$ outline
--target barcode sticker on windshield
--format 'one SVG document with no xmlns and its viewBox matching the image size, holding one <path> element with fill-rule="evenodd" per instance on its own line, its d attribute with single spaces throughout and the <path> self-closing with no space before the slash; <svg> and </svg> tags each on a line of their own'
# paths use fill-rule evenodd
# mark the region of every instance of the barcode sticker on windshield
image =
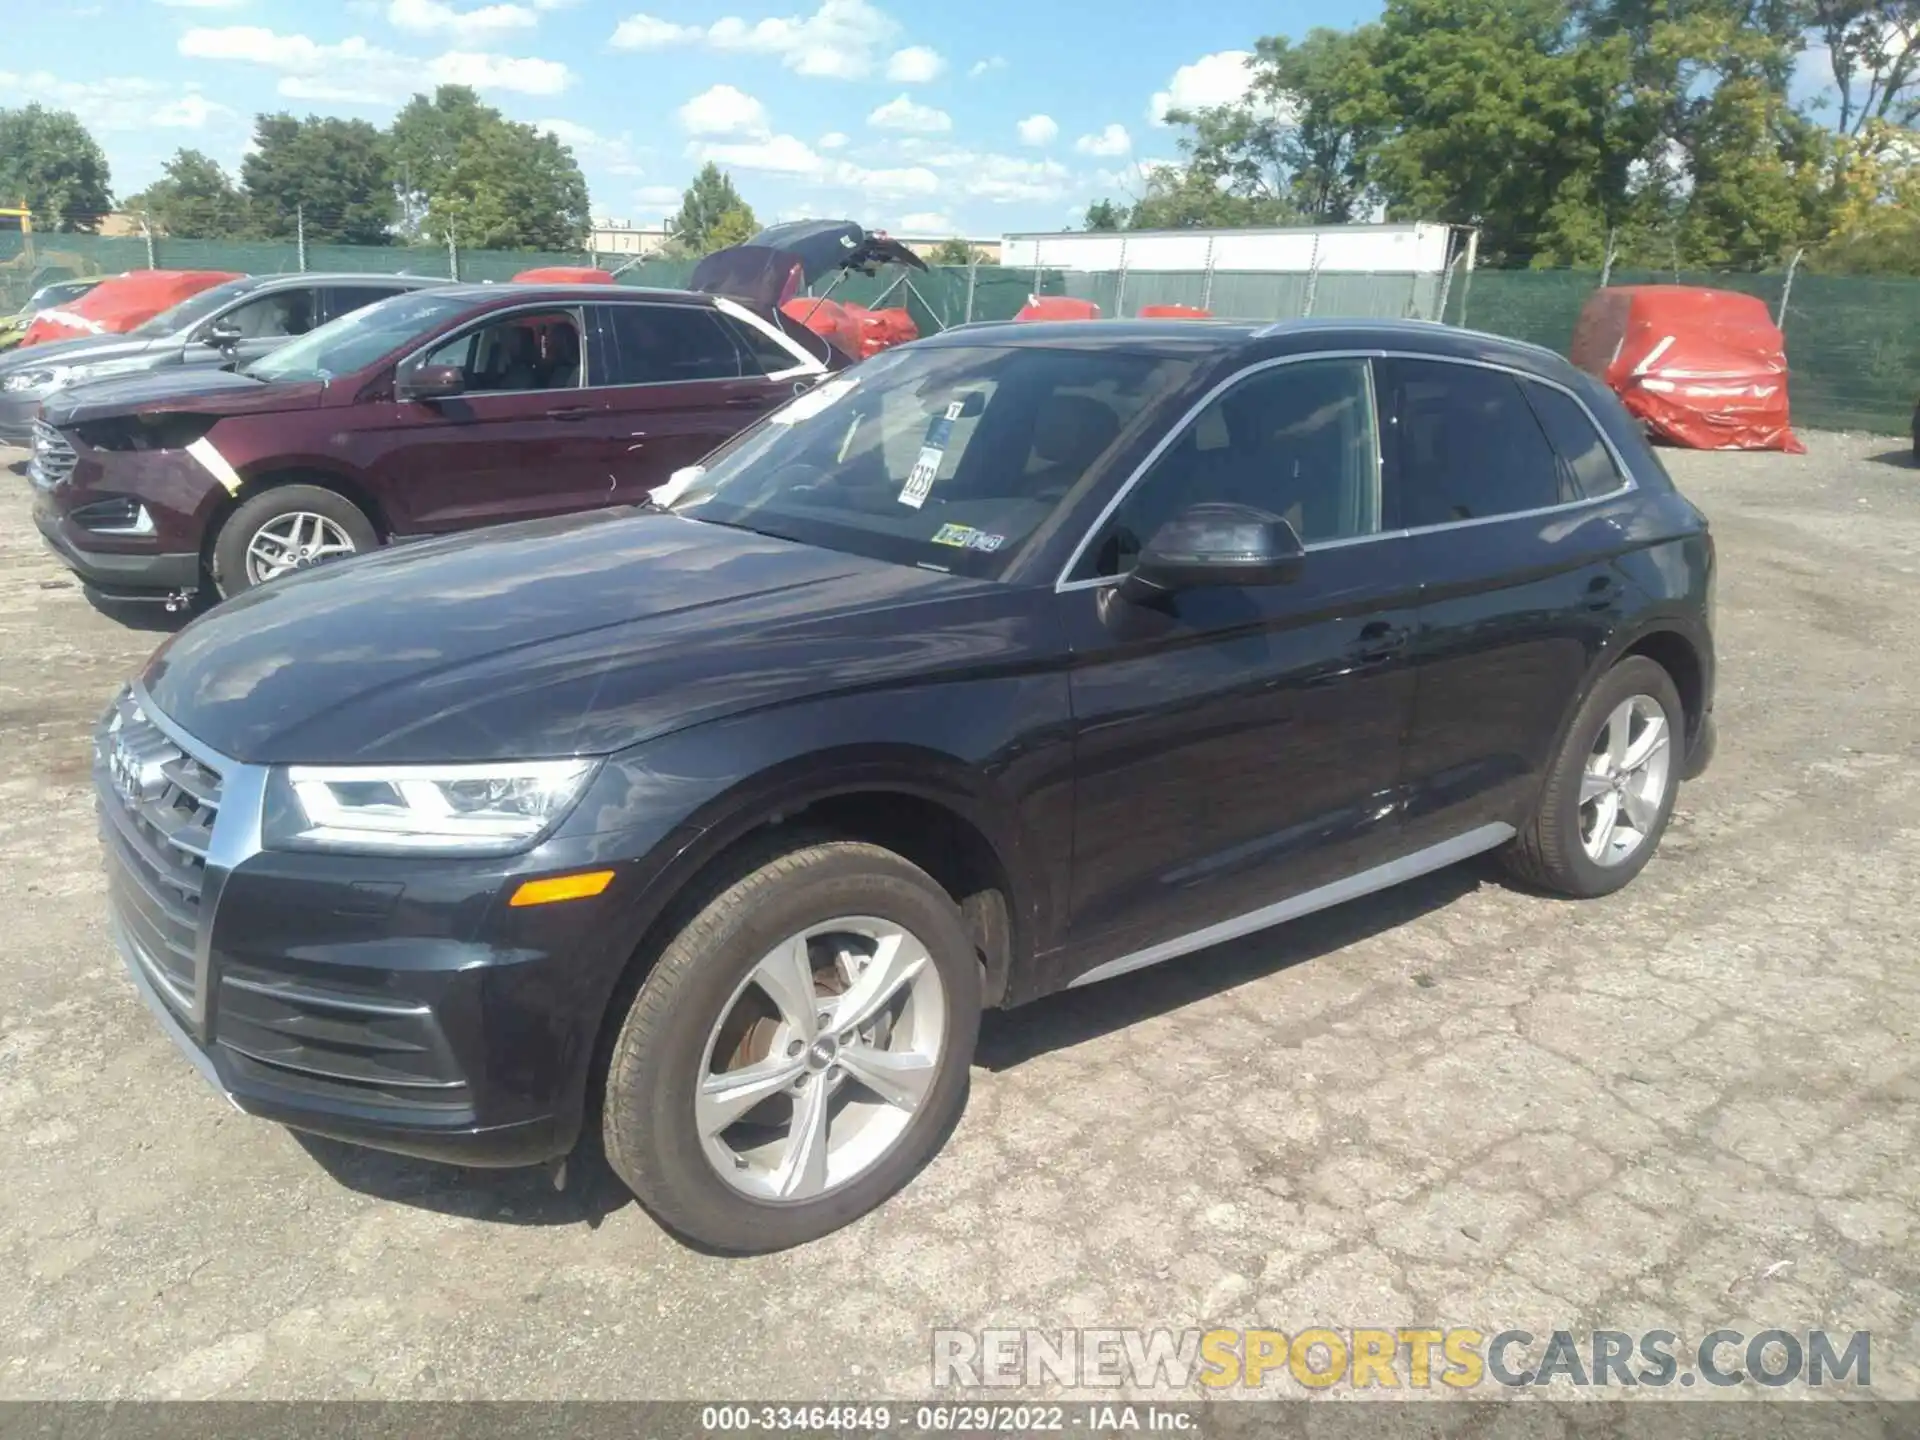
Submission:
<svg viewBox="0 0 1920 1440">
<path fill-rule="evenodd" d="M 899 503 L 918 510 L 928 498 L 944 457 L 944 450 L 929 446 L 922 449 L 898 497 Z"/>
</svg>

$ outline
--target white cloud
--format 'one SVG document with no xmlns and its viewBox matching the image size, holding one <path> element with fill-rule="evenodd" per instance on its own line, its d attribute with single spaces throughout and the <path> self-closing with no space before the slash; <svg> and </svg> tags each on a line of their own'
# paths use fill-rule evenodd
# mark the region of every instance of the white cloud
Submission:
<svg viewBox="0 0 1920 1440">
<path fill-rule="evenodd" d="M 893 153 L 944 174 L 940 183 L 943 194 L 956 194 L 998 203 L 1058 200 L 1073 181 L 1073 171 L 1056 160 L 966 150 L 941 141 L 909 137 L 892 142 Z"/>
<path fill-rule="evenodd" d="M 1207 55 L 1175 71 L 1166 90 L 1154 93 L 1149 103 L 1147 117 L 1155 126 L 1165 126 L 1168 109 L 1201 109 L 1236 103 L 1247 94 L 1253 75 L 1247 64 L 1254 58 L 1249 51 L 1229 50 Z"/>
<path fill-rule="evenodd" d="M 433 85 L 452 84 L 466 85 L 481 90 L 501 90 L 533 95 L 553 95 L 563 91 L 572 83 L 572 74 L 563 63 L 537 58 L 520 58 L 475 53 L 449 52 L 428 61 L 428 72 Z M 408 91 L 418 87 L 416 83 L 409 82 Z"/>
<path fill-rule="evenodd" d="M 386 13 L 387 21 L 397 29 L 461 43 L 483 44 L 501 36 L 536 27 L 539 19 L 534 10 L 515 3 L 488 4 L 474 10 L 459 11 L 442 0 L 390 0 Z"/>
<path fill-rule="evenodd" d="M 914 212 L 902 216 L 898 227 L 899 233 L 925 235 L 947 235 L 955 232 L 954 222 L 943 212 Z"/>
<path fill-rule="evenodd" d="M 249 63 L 282 73 L 275 89 L 282 97 L 320 102 L 378 104 L 399 100 L 419 90 L 442 84 L 466 84 L 478 89 L 545 95 L 558 94 L 572 84 L 572 74 L 562 62 L 454 50 L 427 59 L 405 56 L 371 45 L 360 35 L 335 43 L 321 43 L 301 34 L 280 34 L 262 26 L 191 28 L 179 38 L 178 52 L 189 58 Z"/>
<path fill-rule="evenodd" d="M 616 27 L 609 43 L 618 49 L 656 49 L 679 45 L 703 44 L 718 50 L 776 56 L 790 69 L 804 76 L 857 80 L 873 73 L 879 55 L 899 35 L 899 24 L 865 0 L 823 0 L 818 9 L 808 16 L 767 18 L 751 22 L 736 16 L 724 17 L 705 27 L 681 24 L 643 13 L 630 16 Z"/>
<path fill-rule="evenodd" d="M 157 0 L 157 3 L 173 8 L 194 9 L 226 9 L 239 8 L 248 3 L 248 0 Z"/>
<path fill-rule="evenodd" d="M 945 60 L 934 50 L 925 46 L 911 46 L 895 52 L 888 60 L 885 73 L 888 80 L 903 83 L 927 83 L 937 78 L 945 70 Z"/>
<path fill-rule="evenodd" d="M 631 178 L 645 174 L 644 168 L 635 160 L 628 136 L 606 136 L 583 124 L 562 118 L 551 118 L 535 121 L 535 128 L 548 132 L 570 149 L 578 160 L 614 175 Z"/>
<path fill-rule="evenodd" d="M 1115 157 L 1127 154 L 1131 149 L 1131 138 L 1123 125 L 1111 122 L 1100 133 L 1080 136 L 1075 143 L 1076 152 L 1098 157 Z"/>
<path fill-rule="evenodd" d="M 926 134 L 943 133 L 952 130 L 952 120 L 948 114 L 936 108 L 915 103 L 904 93 L 869 113 L 867 124 L 879 128 Z"/>
<path fill-rule="evenodd" d="M 968 73 L 969 78 L 979 78 L 991 72 L 1006 69 L 1008 63 L 1004 56 L 995 55 L 976 62 L 969 68 Z"/>
<path fill-rule="evenodd" d="M 849 137 L 842 132 L 834 131 L 823 135 L 818 142 L 818 148 L 825 150 L 836 150 L 844 148 L 850 143 Z"/>
<path fill-rule="evenodd" d="M 216 118 L 235 115 L 234 111 L 225 105 L 209 101 L 199 93 L 188 93 L 160 107 L 151 115 L 149 123 L 159 128 L 203 129 Z"/>
<path fill-rule="evenodd" d="M 608 42 L 615 49 L 646 50 L 696 42 L 705 36 L 702 27 L 671 22 L 646 14 L 636 14 L 619 23 Z"/>
<path fill-rule="evenodd" d="M 792 135 L 780 134 L 753 141 L 696 144 L 689 147 L 688 158 L 702 163 L 710 161 L 722 166 L 774 174 L 816 176 L 825 172 L 828 162 L 807 144 Z"/>
<path fill-rule="evenodd" d="M 1058 137 L 1059 127 L 1049 115 L 1035 114 L 1018 122 L 1016 128 L 1020 142 L 1027 146 L 1043 147 L 1052 143 Z"/>
<path fill-rule="evenodd" d="M 209 101 L 196 90 L 183 91 L 175 83 L 139 77 L 106 77 L 85 81 L 67 80 L 44 70 L 24 73 L 0 71 L 0 93 L 16 99 L 43 101 L 74 112 L 90 128 L 103 131 L 137 131 L 153 128 L 201 129 L 220 119 L 235 116 L 225 105 Z"/>
<path fill-rule="evenodd" d="M 677 110 L 677 118 L 682 129 L 689 134 L 699 136 L 723 136 L 732 135 L 763 136 L 770 132 L 767 111 L 762 102 L 730 85 L 716 84 L 688 101 Z"/>
<path fill-rule="evenodd" d="M 682 191 L 666 184 L 641 187 L 633 193 L 636 204 L 652 208 L 669 207 L 677 208 L 682 197 Z"/>
<path fill-rule="evenodd" d="M 688 146 L 687 157 L 696 163 L 711 161 L 725 168 L 803 178 L 881 198 L 934 194 L 942 188 L 941 178 L 925 165 L 870 169 L 845 160 L 829 159 L 793 135 L 779 134 L 756 140 L 735 142 L 696 142 Z"/>
</svg>

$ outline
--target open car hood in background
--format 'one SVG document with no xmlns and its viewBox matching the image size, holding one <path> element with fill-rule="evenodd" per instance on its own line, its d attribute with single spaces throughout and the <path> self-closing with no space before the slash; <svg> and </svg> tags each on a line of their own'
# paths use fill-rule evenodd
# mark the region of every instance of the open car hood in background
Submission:
<svg viewBox="0 0 1920 1440">
<path fill-rule="evenodd" d="M 800 289 L 842 268 L 870 273 L 879 264 L 896 263 L 925 271 L 926 263 L 900 243 L 884 235 L 868 233 L 852 221 L 805 221 L 791 222 L 764 230 L 742 245 L 714 252 L 698 262 L 688 288 L 739 300 L 774 310 L 795 296 Z"/>
</svg>

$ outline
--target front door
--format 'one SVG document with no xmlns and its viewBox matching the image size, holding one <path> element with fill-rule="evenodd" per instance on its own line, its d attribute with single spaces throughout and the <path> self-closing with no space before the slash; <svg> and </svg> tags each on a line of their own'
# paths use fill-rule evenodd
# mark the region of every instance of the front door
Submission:
<svg viewBox="0 0 1920 1440">
<path fill-rule="evenodd" d="M 1382 534 L 1378 445 L 1366 360 L 1327 356 L 1254 369 L 1209 405 L 1155 462 L 1094 537 L 1059 600 L 1073 657 L 1071 691 L 1076 729 L 1076 811 L 1067 977 L 1115 973 L 1191 946 L 1192 936 L 1248 917 L 1390 857 L 1396 842 L 1401 745 L 1414 687 L 1405 652 L 1419 598 L 1404 538 Z M 1209 500 L 1250 505 L 1288 519 L 1309 548 L 1298 580 L 1268 587 L 1194 589 L 1152 608 L 1127 601 L 1113 583 L 1160 524 L 1191 505 Z"/>
<path fill-rule="evenodd" d="M 1376 361 L 1379 399 L 1386 432 L 1388 523 L 1410 528 L 1410 561 L 1426 583 L 1415 648 L 1417 683 L 1407 753 L 1407 836 L 1416 843 L 1444 843 L 1469 835 L 1498 838 L 1492 827 L 1516 826 L 1537 799 L 1538 786 L 1587 674 L 1623 611 L 1628 581 L 1613 563 L 1629 538 L 1604 496 L 1624 493 L 1625 478 L 1583 405 L 1565 390 L 1491 366 L 1442 360 L 1393 358 Z"/>
<path fill-rule="evenodd" d="M 569 512 L 611 502 L 614 484 L 597 426 L 606 409 L 604 397 L 583 384 L 581 318 L 576 307 L 560 307 L 497 314 L 434 345 L 421 363 L 460 367 L 466 378 L 465 392 L 445 399 L 372 402 L 381 422 L 353 432 L 347 439 L 360 466 L 376 476 L 398 535 L 417 536 Z"/>
</svg>

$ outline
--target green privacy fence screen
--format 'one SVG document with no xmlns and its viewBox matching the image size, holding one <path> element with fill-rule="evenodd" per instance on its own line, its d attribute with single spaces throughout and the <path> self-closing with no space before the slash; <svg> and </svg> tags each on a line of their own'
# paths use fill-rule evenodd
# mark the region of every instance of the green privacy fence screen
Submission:
<svg viewBox="0 0 1920 1440">
<path fill-rule="evenodd" d="M 1093 301 L 1105 316 L 1134 315 L 1145 305 L 1178 304 L 1207 308 L 1220 317 L 1262 319 L 1353 316 L 1443 319 L 1565 351 L 1580 307 L 1600 282 L 1593 272 L 1479 270 L 1470 276 L 1401 273 L 1071 272 L 981 266 L 847 278 L 831 291 L 835 299 L 906 306 L 923 332 L 967 322 L 1010 319 L 1032 295 L 1068 295 Z M 1794 419 L 1799 426 L 1902 433 L 1909 424 L 1920 383 L 1920 279 L 1812 275 L 1795 275 L 1785 314 Z M 291 241 L 191 241 L 162 237 L 153 242 L 152 261 L 166 268 L 262 273 L 360 271 L 458 276 L 465 281 L 505 281 L 526 268 L 590 263 L 587 252 L 449 251 L 442 247 L 307 245 L 304 256 Z M 18 234 L 0 234 L 0 313 L 9 313 L 47 280 L 145 267 L 151 262 L 144 236 L 35 235 L 30 258 Z M 1643 273 L 1615 271 L 1613 284 L 1676 282 L 1745 291 L 1759 296 L 1777 313 L 1785 274 Z M 686 285 L 694 262 L 649 258 L 619 273 L 622 284 L 676 288 Z M 631 258 L 601 255 L 596 263 L 615 270 Z"/>
</svg>

